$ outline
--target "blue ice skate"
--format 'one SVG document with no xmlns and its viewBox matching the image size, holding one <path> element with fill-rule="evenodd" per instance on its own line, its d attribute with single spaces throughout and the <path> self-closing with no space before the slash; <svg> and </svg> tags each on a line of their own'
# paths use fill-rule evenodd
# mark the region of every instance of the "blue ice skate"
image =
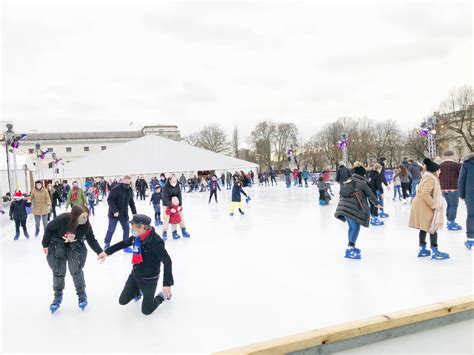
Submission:
<svg viewBox="0 0 474 355">
<path fill-rule="evenodd" d="M 78 299 L 78 305 L 81 310 L 84 311 L 84 310 L 87 306 L 88 305 L 87 296 L 85 291 L 84 291 L 80 293 L 79 292 Z"/>
<path fill-rule="evenodd" d="M 388 214 L 383 211 L 382 210 L 379 214 L 379 217 L 382 218 L 388 218 L 389 216 L 389 214 Z"/>
<path fill-rule="evenodd" d="M 187 232 L 188 231 L 184 228 L 181 229 L 182 235 L 184 238 L 190 238 L 190 234 L 191 233 Z"/>
<path fill-rule="evenodd" d="M 63 297 L 62 293 L 57 295 L 56 295 L 53 300 L 52 304 L 50 305 L 50 309 L 51 313 L 54 313 L 59 309 L 62 302 Z"/>
<path fill-rule="evenodd" d="M 351 247 L 346 249 L 345 258 L 352 259 L 361 259 L 361 256 L 360 249 L 355 248 Z"/>
<path fill-rule="evenodd" d="M 379 220 L 378 217 L 371 217 L 371 222 L 369 223 L 373 226 L 383 226 L 384 224 L 384 222 Z"/>
<path fill-rule="evenodd" d="M 179 235 L 177 231 L 173 231 L 172 234 L 173 239 L 175 240 L 180 239 L 181 236 Z"/>
<path fill-rule="evenodd" d="M 451 231 L 457 231 L 462 230 L 462 227 L 459 225 L 454 221 L 448 221 L 447 229 Z"/>
<path fill-rule="evenodd" d="M 431 253 L 428 249 L 427 251 L 426 245 L 421 245 L 420 248 L 418 255 L 418 257 L 426 257 L 431 255 Z"/>
<path fill-rule="evenodd" d="M 162 236 L 163 241 L 166 241 L 167 239 L 167 231 L 163 231 Z"/>
<path fill-rule="evenodd" d="M 437 247 L 433 247 L 431 248 L 432 254 L 431 259 L 440 260 L 449 259 L 450 257 L 448 253 L 440 252 Z"/>
<path fill-rule="evenodd" d="M 466 247 L 466 249 L 467 247 L 470 251 L 474 245 L 474 239 L 467 239 L 464 243 L 464 244 Z"/>
</svg>

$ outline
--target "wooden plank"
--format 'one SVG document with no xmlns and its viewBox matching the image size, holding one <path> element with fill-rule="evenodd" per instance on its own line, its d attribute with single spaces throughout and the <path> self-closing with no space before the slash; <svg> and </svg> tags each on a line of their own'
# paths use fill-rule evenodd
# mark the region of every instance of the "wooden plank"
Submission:
<svg viewBox="0 0 474 355">
<path fill-rule="evenodd" d="M 277 355 L 306 349 L 335 342 L 391 329 L 406 325 L 434 319 L 457 313 L 474 309 L 474 295 L 464 297 L 434 304 L 365 319 L 327 327 L 264 342 L 216 353 L 218 355 L 242 355 L 246 354 L 259 355 Z"/>
</svg>

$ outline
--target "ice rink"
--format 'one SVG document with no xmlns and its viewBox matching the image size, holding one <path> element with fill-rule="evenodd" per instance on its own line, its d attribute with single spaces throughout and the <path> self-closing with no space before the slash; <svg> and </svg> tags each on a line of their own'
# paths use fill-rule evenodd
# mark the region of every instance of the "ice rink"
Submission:
<svg viewBox="0 0 474 355">
<path fill-rule="evenodd" d="M 79 310 L 71 277 L 68 272 L 64 301 L 59 311 L 51 316 L 49 309 L 52 298 L 52 275 L 42 251 L 41 238 L 13 240 L 14 224 L 2 216 L 1 250 L 2 254 L 2 352 L 100 352 L 209 353 L 322 327 L 473 294 L 473 253 L 464 247 L 465 231 L 441 231 L 439 239 L 440 250 L 451 253 L 451 260 L 439 261 L 416 257 L 418 249 L 418 232 L 407 227 L 410 206 L 391 201 L 392 191 L 386 193 L 386 211 L 390 216 L 383 227 L 362 228 L 358 243 L 363 260 L 348 260 L 343 257 L 347 242 L 347 225 L 332 217 L 338 201 L 332 201 L 330 206 L 320 207 L 317 202 L 318 192 L 315 187 L 286 189 L 281 182 L 278 187 L 254 187 L 245 189 L 253 197 L 249 205 L 244 204 L 245 216 L 229 216 L 230 191 L 218 193 L 219 205 L 207 203 L 208 193 L 184 193 L 183 208 L 191 239 L 167 240 L 166 247 L 173 261 L 174 286 L 172 300 L 163 304 L 150 316 L 141 315 L 140 304 L 118 305 L 118 298 L 131 269 L 131 254 L 118 253 L 107 259 L 106 264 L 99 264 L 90 248 L 85 269 L 89 307 L 83 312 Z M 91 221 L 96 236 L 102 246 L 107 226 L 107 205 L 102 201 Z M 137 201 L 137 211 L 153 216 L 152 207 L 147 202 Z M 466 210 L 461 201 L 457 219 L 464 229 Z M 34 223 L 30 215 L 28 224 L 30 235 L 34 234 Z M 121 240 L 121 229 L 118 225 L 113 242 Z M 140 348 L 133 340 L 140 338 Z"/>
</svg>

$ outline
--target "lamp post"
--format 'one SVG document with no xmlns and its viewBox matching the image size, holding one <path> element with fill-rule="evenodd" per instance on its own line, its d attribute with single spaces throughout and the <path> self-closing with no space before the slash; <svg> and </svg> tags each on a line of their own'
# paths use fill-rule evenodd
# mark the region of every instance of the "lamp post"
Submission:
<svg viewBox="0 0 474 355">
<path fill-rule="evenodd" d="M 7 129 L 4 133 L 5 139 L 6 158 L 7 162 L 7 170 L 9 186 L 10 193 L 13 194 L 15 191 L 17 186 L 16 179 L 16 160 L 15 149 L 13 149 L 13 157 L 14 169 L 13 173 L 11 169 L 10 154 L 10 146 L 15 133 L 13 132 L 13 124 L 9 123 L 5 125 Z"/>
</svg>

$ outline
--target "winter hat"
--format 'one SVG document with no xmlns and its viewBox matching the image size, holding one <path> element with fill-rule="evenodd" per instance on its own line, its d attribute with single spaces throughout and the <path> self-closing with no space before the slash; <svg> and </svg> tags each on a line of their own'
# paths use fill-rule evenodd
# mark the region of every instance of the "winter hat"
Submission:
<svg viewBox="0 0 474 355">
<path fill-rule="evenodd" d="M 357 174 L 361 176 L 365 176 L 366 172 L 366 170 L 361 162 L 355 162 L 354 165 L 354 169 L 353 169 L 355 174 Z"/>
<path fill-rule="evenodd" d="M 444 152 L 444 156 L 447 157 L 452 157 L 454 156 L 454 152 L 450 150 L 448 150 Z"/>
<path fill-rule="evenodd" d="M 433 173 L 440 169 L 440 166 L 436 163 L 432 161 L 428 158 L 425 158 L 423 161 L 424 165 L 425 163 L 426 169 L 427 171 Z"/>
<path fill-rule="evenodd" d="M 373 170 L 379 171 L 379 173 L 382 169 L 382 165 L 378 163 L 374 163 L 376 164 L 373 164 L 372 169 Z"/>
<path fill-rule="evenodd" d="M 23 198 L 23 193 L 22 195 L 21 191 L 17 191 L 14 196 L 15 199 L 18 200 Z"/>
</svg>

